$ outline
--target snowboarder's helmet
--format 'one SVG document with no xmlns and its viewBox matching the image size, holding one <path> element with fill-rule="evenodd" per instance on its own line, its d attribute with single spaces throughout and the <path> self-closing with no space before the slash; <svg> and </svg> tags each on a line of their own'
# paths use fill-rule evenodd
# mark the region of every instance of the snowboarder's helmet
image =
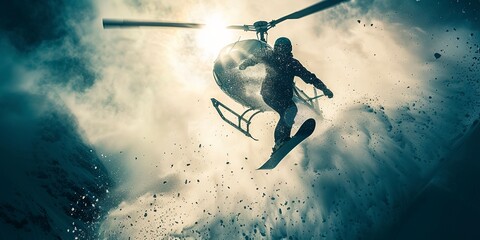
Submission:
<svg viewBox="0 0 480 240">
<path fill-rule="evenodd" d="M 284 37 L 279 37 L 275 42 L 274 47 L 274 51 L 282 52 L 286 53 L 290 53 L 292 50 L 292 46 L 291 42 L 288 38 Z"/>
</svg>

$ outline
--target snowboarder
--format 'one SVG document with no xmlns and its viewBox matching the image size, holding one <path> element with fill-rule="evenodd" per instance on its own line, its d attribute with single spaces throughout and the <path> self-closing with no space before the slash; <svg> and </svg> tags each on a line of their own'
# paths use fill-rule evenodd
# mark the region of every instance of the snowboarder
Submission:
<svg viewBox="0 0 480 240">
<path fill-rule="evenodd" d="M 285 37 L 280 37 L 275 42 L 273 51 L 269 51 L 261 57 L 253 57 L 245 60 L 239 65 L 239 69 L 243 70 L 250 66 L 253 66 L 259 63 L 264 63 L 267 68 L 267 73 L 261 88 L 261 95 L 266 104 L 278 113 L 280 117 L 275 129 L 274 136 L 275 144 L 273 148 L 273 153 L 277 150 L 286 142 L 290 139 L 291 131 L 297 111 L 297 108 L 292 99 L 293 97 L 294 77 L 298 76 L 305 82 L 312 85 L 323 92 L 329 98 L 333 98 L 333 92 L 327 88 L 325 84 L 312 73 L 305 68 L 301 64 L 297 59 L 293 58 L 291 41 Z"/>
</svg>

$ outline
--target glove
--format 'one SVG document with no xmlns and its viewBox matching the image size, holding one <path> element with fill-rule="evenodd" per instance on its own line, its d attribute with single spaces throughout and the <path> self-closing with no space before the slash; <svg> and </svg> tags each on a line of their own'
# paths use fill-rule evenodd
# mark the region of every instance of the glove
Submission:
<svg viewBox="0 0 480 240">
<path fill-rule="evenodd" d="M 325 95 L 329 98 L 333 98 L 333 92 L 327 88 L 326 87 L 323 91 L 324 95 Z"/>
</svg>

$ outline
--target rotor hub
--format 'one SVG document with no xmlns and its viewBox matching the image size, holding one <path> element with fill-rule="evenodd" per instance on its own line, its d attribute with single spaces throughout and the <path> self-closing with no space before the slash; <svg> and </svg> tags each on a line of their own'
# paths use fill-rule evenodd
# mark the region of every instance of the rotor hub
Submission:
<svg viewBox="0 0 480 240">
<path fill-rule="evenodd" d="M 265 21 L 258 21 L 253 24 L 253 25 L 256 31 L 259 32 L 265 32 L 269 29 L 268 26 L 269 28 L 269 23 Z"/>
</svg>

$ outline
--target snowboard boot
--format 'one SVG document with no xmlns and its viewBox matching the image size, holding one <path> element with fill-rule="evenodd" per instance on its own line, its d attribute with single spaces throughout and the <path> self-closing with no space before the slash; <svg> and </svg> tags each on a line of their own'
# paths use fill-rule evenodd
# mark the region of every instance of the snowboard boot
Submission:
<svg viewBox="0 0 480 240">
<path fill-rule="evenodd" d="M 287 138 L 277 141 L 272 149 L 272 155 L 279 149 L 287 142 L 291 139 L 291 137 L 287 137 Z"/>
</svg>

